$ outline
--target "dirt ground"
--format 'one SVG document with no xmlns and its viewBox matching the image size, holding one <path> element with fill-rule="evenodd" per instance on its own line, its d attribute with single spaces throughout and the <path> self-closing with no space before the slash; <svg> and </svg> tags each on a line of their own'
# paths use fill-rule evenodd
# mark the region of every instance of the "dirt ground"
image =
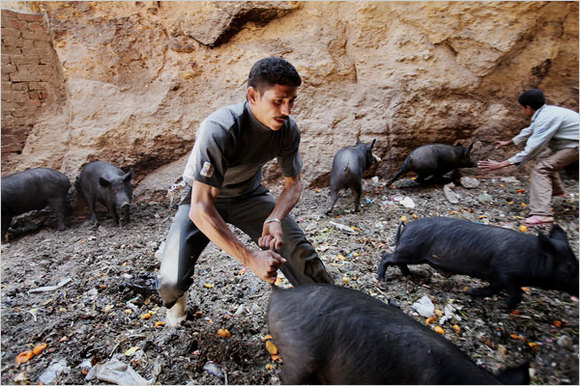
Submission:
<svg viewBox="0 0 580 386">
<path fill-rule="evenodd" d="M 200 259 L 189 299 L 189 319 L 175 330 L 163 325 L 165 311 L 156 292 L 134 286 L 155 275 L 159 265 L 155 254 L 167 234 L 175 209 L 166 202 L 137 202 L 132 205 L 132 223 L 119 228 L 101 212 L 102 224 L 97 228 L 89 225 L 87 217 L 69 217 L 66 231 L 56 232 L 51 223 L 37 231 L 20 234 L 15 230 L 9 242 L 2 245 L 1 310 L 1 383 L 107 384 L 106 380 L 85 378 L 115 359 L 120 360 L 149 382 L 161 384 L 279 384 L 280 365 L 272 360 L 265 347 L 264 337 L 269 333 L 265 318 L 270 287 L 210 243 Z M 463 276 L 445 278 L 426 265 L 410 266 L 414 277 L 403 277 L 396 267 L 388 269 L 386 282 L 378 281 L 376 272 L 382 251 L 391 250 L 397 226 L 403 215 L 409 220 L 431 216 L 456 217 L 516 229 L 527 212 L 527 180 L 497 177 L 480 180 L 480 186 L 471 190 L 457 185 L 452 190 L 459 195 L 459 204 L 451 204 L 444 196 L 442 185 L 418 187 L 408 177 L 397 182 L 398 189 L 385 189 L 383 181 L 364 180 L 363 212 L 353 213 L 350 193 L 342 194 L 331 217 L 322 213 L 328 202 L 328 188 L 304 191 L 300 202 L 292 214 L 314 245 L 337 284 L 357 289 L 384 301 L 395 300 L 403 311 L 422 323 L 426 321 L 413 310 L 412 304 L 427 294 L 440 311 L 450 302 L 460 310 L 461 319 L 431 324 L 444 328 L 444 337 L 457 345 L 478 364 L 492 371 L 529 360 L 532 384 L 578 384 L 578 300 L 565 293 L 529 287 L 515 313 L 507 313 L 498 307 L 506 294 L 485 298 L 473 298 L 464 293 L 465 288 L 482 285 L 479 280 Z M 578 181 L 565 180 L 570 196 L 553 200 L 557 221 L 568 234 L 574 252 L 578 257 Z M 46 349 L 23 364 L 16 364 L 16 356 L 40 343 L 47 343 Z M 354 234 L 342 232 L 331 222 L 352 227 Z M 415 208 L 403 207 L 404 196 L 414 201 Z M 220 329 L 229 331 L 231 338 L 217 334 Z M 61 288 L 44 290 L 39 287 L 54 286 L 62 284 Z M 30 220 L 25 217 L 15 228 Z"/>
</svg>

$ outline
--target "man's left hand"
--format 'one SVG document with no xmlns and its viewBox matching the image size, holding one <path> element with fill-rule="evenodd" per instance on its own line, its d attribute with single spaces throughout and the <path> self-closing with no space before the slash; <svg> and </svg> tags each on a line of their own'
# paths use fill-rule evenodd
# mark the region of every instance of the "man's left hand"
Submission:
<svg viewBox="0 0 580 386">
<path fill-rule="evenodd" d="M 258 244 L 260 247 L 264 247 L 274 251 L 278 251 L 282 247 L 283 243 L 283 232 L 281 224 L 277 222 L 271 222 L 263 225 L 263 230 L 262 235 L 259 239 Z"/>
<path fill-rule="evenodd" d="M 510 165 L 508 161 L 501 161 L 501 162 L 490 160 L 486 160 L 488 161 L 479 161 L 477 165 L 479 169 L 486 171 L 490 171 L 499 169 Z"/>
</svg>

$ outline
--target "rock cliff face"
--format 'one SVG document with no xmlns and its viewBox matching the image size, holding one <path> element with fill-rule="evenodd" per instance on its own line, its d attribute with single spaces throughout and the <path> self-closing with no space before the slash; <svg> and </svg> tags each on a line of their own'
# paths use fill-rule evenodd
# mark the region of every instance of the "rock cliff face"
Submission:
<svg viewBox="0 0 580 386">
<path fill-rule="evenodd" d="M 305 186 L 326 185 L 335 151 L 356 142 L 377 139 L 377 154 L 384 159 L 373 171 L 384 178 L 392 174 L 409 151 L 426 142 L 475 142 L 474 158 L 503 158 L 516 150 L 497 151 L 490 145 L 494 140 L 510 138 L 527 124 L 516 103 L 517 96 L 527 88 L 543 88 L 550 103 L 578 110 L 578 2 L 145 2 L 30 2 L 27 12 L 12 9 L 24 15 L 39 14 L 54 55 L 46 64 L 60 79 L 43 85 L 46 97 L 27 115 L 27 126 L 8 119 L 17 109 L 3 90 L 22 83 L 3 70 L 16 55 L 27 57 L 32 51 L 4 38 L 10 33 L 21 39 L 27 35 L 21 24 L 2 22 L 2 175 L 34 166 L 53 167 L 74 178 L 85 163 L 100 158 L 126 169 L 133 166 L 141 195 L 168 188 L 180 175 L 200 122 L 216 108 L 244 100 L 246 76 L 253 62 L 265 56 L 281 56 L 294 64 L 304 80 L 294 112 L 302 131 Z M 264 175 L 271 180 L 279 176 L 274 165 L 267 166 Z M 3 146 L 10 137 L 10 148 Z"/>
</svg>

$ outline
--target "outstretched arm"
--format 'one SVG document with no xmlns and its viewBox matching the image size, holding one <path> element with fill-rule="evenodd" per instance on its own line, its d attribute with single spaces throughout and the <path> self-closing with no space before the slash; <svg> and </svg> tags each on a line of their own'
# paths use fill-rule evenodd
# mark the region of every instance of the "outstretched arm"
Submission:
<svg viewBox="0 0 580 386">
<path fill-rule="evenodd" d="M 274 283 L 277 275 L 277 270 L 286 260 L 273 251 L 252 251 L 245 246 L 232 232 L 215 207 L 214 203 L 219 193 L 219 189 L 213 187 L 195 180 L 192 187 L 191 206 L 189 216 L 196 226 L 202 232 L 213 242 L 220 248 L 249 268 L 261 279 L 270 283 Z"/>
<path fill-rule="evenodd" d="M 258 241 L 259 246 L 268 248 L 272 250 L 279 250 L 283 244 L 283 233 L 281 224 L 281 220 L 283 220 L 299 201 L 302 189 L 301 175 L 300 174 L 290 177 L 285 177 L 284 182 L 284 187 L 273 210 L 264 223 L 262 235 Z"/>
</svg>

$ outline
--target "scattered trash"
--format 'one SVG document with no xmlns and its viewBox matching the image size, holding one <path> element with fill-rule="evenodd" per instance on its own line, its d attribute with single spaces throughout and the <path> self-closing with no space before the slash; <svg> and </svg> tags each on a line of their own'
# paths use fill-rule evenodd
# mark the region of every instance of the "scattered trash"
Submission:
<svg viewBox="0 0 580 386">
<path fill-rule="evenodd" d="M 47 368 L 43 372 L 39 377 L 38 381 L 43 384 L 55 384 L 58 377 L 64 372 L 68 372 L 70 369 L 67 364 L 66 359 L 62 358 L 58 362 L 54 362 Z"/>
<path fill-rule="evenodd" d="M 435 309 L 434 305 L 431 301 L 429 297 L 425 295 L 420 299 L 417 302 L 413 303 L 412 308 L 416 310 L 420 315 L 426 318 L 428 318 L 435 315 L 434 311 Z"/>
<path fill-rule="evenodd" d="M 374 182 L 373 183 L 377 184 L 379 182 L 379 178 L 378 176 L 374 176 L 370 179 Z"/>
<path fill-rule="evenodd" d="M 217 333 L 220 337 L 231 338 L 232 336 L 231 332 L 230 332 L 226 329 L 219 329 Z"/>
<path fill-rule="evenodd" d="M 440 323 L 441 324 L 445 323 L 447 320 L 451 320 L 453 319 L 457 321 L 461 321 L 463 319 L 454 311 L 462 309 L 461 308 L 463 307 L 459 306 L 454 306 L 450 304 L 446 304 L 444 312 L 444 316 L 441 318 Z"/>
<path fill-rule="evenodd" d="M 225 374 L 224 372 L 219 365 L 212 361 L 208 361 L 204 366 L 204 370 L 208 372 L 208 373 L 217 377 L 221 379 L 225 379 Z"/>
<path fill-rule="evenodd" d="M 355 235 L 356 233 L 357 232 L 350 227 L 343 224 L 337 223 L 330 221 L 329 223 L 335 227 L 336 228 L 348 234 Z"/>
<path fill-rule="evenodd" d="M 150 384 L 151 382 L 147 380 L 140 375 L 128 365 L 115 358 L 105 363 L 96 365 L 90 370 L 85 379 L 88 381 L 96 379 L 116 384 L 131 385 L 135 385 Z"/>
<path fill-rule="evenodd" d="M 480 183 L 481 182 L 477 179 L 472 177 L 461 177 L 460 179 L 460 183 L 464 188 L 471 189 L 479 187 Z"/>
<path fill-rule="evenodd" d="M 66 278 L 54 286 L 50 286 L 40 287 L 35 289 L 31 289 L 27 292 L 31 293 L 46 292 L 57 290 L 63 287 L 74 279 L 70 278 Z"/>
<path fill-rule="evenodd" d="M 434 329 L 434 331 L 442 335 L 445 334 L 445 330 L 441 327 L 440 326 L 436 326 Z"/>
<path fill-rule="evenodd" d="M 453 192 L 452 188 L 456 186 L 452 183 L 451 183 L 444 185 L 443 190 L 443 191 L 446 198 L 450 203 L 455 204 L 459 203 L 458 195 L 454 192 Z"/>
</svg>

